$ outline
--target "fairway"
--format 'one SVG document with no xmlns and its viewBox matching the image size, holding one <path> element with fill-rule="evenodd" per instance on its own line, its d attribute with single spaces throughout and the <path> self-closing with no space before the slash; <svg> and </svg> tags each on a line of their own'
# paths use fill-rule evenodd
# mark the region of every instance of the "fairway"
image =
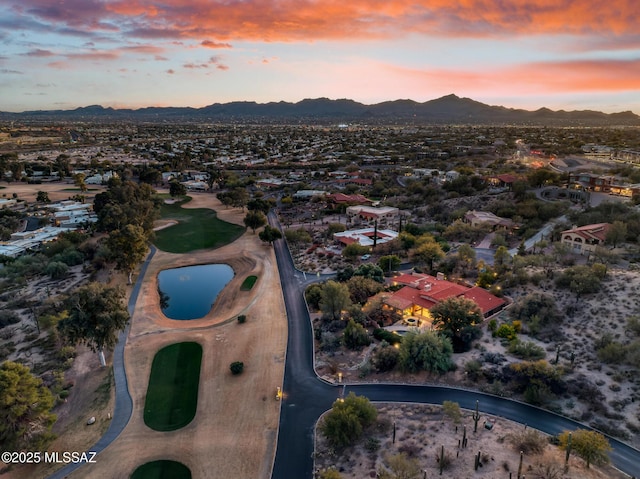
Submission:
<svg viewBox="0 0 640 479">
<path fill-rule="evenodd" d="M 220 220 L 214 210 L 204 208 L 186 209 L 180 206 L 186 202 L 171 204 L 162 204 L 161 209 L 161 219 L 166 220 L 174 220 L 179 223 L 156 232 L 156 237 L 154 243 L 160 250 L 172 253 L 185 253 L 197 250 L 220 247 L 232 242 L 244 233 L 244 227 Z"/>
<path fill-rule="evenodd" d="M 144 415 L 144 421 L 147 426 L 158 431 L 171 431 L 186 426 L 195 416 L 197 407 L 199 380 L 202 355 L 202 348 L 200 344 L 193 342 L 184 342 L 166 346 L 158 351 L 153 360 L 145 402 Z"/>
<path fill-rule="evenodd" d="M 256 275 L 252 275 L 245 278 L 245 279 L 240 287 L 241 291 L 250 291 L 253 287 L 258 279 Z"/>
<path fill-rule="evenodd" d="M 191 479 L 192 477 L 190 470 L 183 464 L 175 461 L 165 460 L 160 460 L 144 464 L 137 468 L 131 476 L 131 479 Z"/>
</svg>

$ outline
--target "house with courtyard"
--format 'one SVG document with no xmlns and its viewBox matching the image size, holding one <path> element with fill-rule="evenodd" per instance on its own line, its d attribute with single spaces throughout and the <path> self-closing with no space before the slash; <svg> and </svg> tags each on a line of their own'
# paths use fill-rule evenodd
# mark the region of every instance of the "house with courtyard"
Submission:
<svg viewBox="0 0 640 479">
<path fill-rule="evenodd" d="M 369 225 L 377 222 L 379 226 L 385 226 L 397 223 L 400 217 L 400 210 L 395 207 L 375 207 L 371 206 L 355 205 L 346 208 L 347 221 L 351 224 L 364 224 Z"/>
<path fill-rule="evenodd" d="M 515 225 L 514 222 L 510 219 L 500 217 L 490 212 L 472 210 L 465 213 L 463 220 L 475 227 L 485 225 L 489 225 L 493 231 L 498 230 L 509 230 L 513 229 Z"/>
<path fill-rule="evenodd" d="M 336 193 L 327 196 L 327 200 L 331 207 L 336 208 L 349 206 L 354 205 L 363 205 L 370 206 L 374 204 L 374 201 L 367 198 L 363 195 L 359 194 L 351 194 L 351 195 L 340 193 Z"/>
<path fill-rule="evenodd" d="M 596 247 L 604 244 L 607 233 L 611 227 L 611 223 L 599 223 L 577 227 L 561 232 L 561 242 L 569 246 L 574 253 L 581 254 L 588 254 L 595 251 Z"/>
<path fill-rule="evenodd" d="M 412 316 L 418 318 L 424 323 L 430 324 L 432 322 L 431 309 L 440 302 L 453 297 L 464 297 L 476 303 L 480 309 L 485 319 L 499 312 L 508 304 L 506 300 L 498 297 L 479 287 L 471 287 L 446 280 L 442 272 L 435 276 L 424 274 L 413 273 L 403 275 L 393 278 L 393 285 L 404 286 L 383 300 L 385 307 L 394 309 L 404 317 Z"/>
<path fill-rule="evenodd" d="M 365 246 L 371 247 L 388 242 L 398 237 L 398 233 L 394 231 L 386 229 L 366 228 L 361 229 L 349 230 L 341 232 L 335 233 L 333 237 L 335 240 L 344 246 L 355 243 Z"/>
</svg>

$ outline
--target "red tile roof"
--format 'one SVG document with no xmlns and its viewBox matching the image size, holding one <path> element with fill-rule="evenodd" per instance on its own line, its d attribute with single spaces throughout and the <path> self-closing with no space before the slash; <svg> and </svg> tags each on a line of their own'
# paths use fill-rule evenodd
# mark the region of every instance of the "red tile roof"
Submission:
<svg viewBox="0 0 640 479">
<path fill-rule="evenodd" d="M 479 287 L 472 288 L 424 274 L 403 274 L 393 279 L 396 284 L 405 284 L 406 286 L 397 291 L 386 300 L 386 304 L 399 309 L 406 309 L 415 304 L 420 307 L 430 309 L 438 303 L 449 298 L 463 296 L 475 302 L 479 307 L 484 315 L 506 304 L 506 301 Z"/>
<path fill-rule="evenodd" d="M 563 231 L 561 234 L 576 234 L 586 239 L 598 239 L 601 243 L 605 241 L 607 232 L 608 232 L 612 224 L 608 223 L 600 223 L 598 224 L 594 224 L 586 225 L 568 230 Z"/>
<path fill-rule="evenodd" d="M 479 307 L 484 315 L 489 312 L 506 304 L 505 300 L 494 295 L 482 288 L 476 286 L 464 292 L 462 296 L 475 302 Z"/>
</svg>

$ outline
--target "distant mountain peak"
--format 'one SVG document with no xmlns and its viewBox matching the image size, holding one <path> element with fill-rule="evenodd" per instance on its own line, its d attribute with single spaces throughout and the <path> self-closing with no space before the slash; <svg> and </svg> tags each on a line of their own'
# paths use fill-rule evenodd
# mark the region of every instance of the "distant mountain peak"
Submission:
<svg viewBox="0 0 640 479">
<path fill-rule="evenodd" d="M 609 114 L 592 111 L 554 111 L 544 106 L 534 111 L 489 105 L 452 93 L 420 104 L 410 99 L 400 99 L 367 105 L 345 98 L 333 100 L 326 97 L 304 99 L 296 103 L 284 102 L 257 103 L 253 101 L 238 101 L 226 103 L 215 103 L 201 108 L 185 107 L 148 107 L 135 110 L 106 108 L 100 105 L 91 105 L 70 110 L 30 111 L 21 113 L 0 113 L 0 119 L 9 120 L 18 118 L 61 119 L 103 120 L 120 119 L 153 121 L 158 120 L 177 120 L 198 121 L 217 120 L 286 121 L 290 119 L 313 122 L 374 122 L 383 123 L 387 121 L 410 123 L 534 124 L 591 125 L 640 125 L 640 116 L 630 111 Z"/>
</svg>

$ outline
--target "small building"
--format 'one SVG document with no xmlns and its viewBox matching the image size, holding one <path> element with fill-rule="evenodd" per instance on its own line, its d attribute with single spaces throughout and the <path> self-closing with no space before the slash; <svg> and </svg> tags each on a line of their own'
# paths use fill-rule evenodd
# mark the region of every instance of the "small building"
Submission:
<svg viewBox="0 0 640 479">
<path fill-rule="evenodd" d="M 391 230 L 381 229 L 377 230 L 377 235 L 375 228 L 363 228 L 365 229 L 350 230 L 339 232 L 334 234 L 334 239 L 345 246 L 356 242 L 362 246 L 373 246 L 375 241 L 375 245 L 383 244 L 397 238 L 398 234 L 397 232 Z"/>
<path fill-rule="evenodd" d="M 561 242 L 571 247 L 572 252 L 579 254 L 587 254 L 594 251 L 596 247 L 604 244 L 607 233 L 611 227 L 611 223 L 601 223 L 597 224 L 592 224 L 579 227 L 575 227 L 569 230 L 566 230 L 561 233 Z"/>
<path fill-rule="evenodd" d="M 364 196 L 360 194 L 353 194 L 349 195 L 341 193 L 336 193 L 327 196 L 327 199 L 334 207 L 354 205 L 366 205 L 370 206 L 373 205 L 374 201 L 369 199 Z"/>
<path fill-rule="evenodd" d="M 348 206 L 346 210 L 347 220 L 355 224 L 361 223 L 370 224 L 377 221 L 379 226 L 388 225 L 398 221 L 400 213 L 398 208 L 394 207 L 377 207 L 360 205 Z"/>
<path fill-rule="evenodd" d="M 490 225 L 493 231 L 500 229 L 507 230 L 514 228 L 514 222 L 510 219 L 500 217 L 490 212 L 470 210 L 464 216 L 464 221 L 475 227 L 483 225 Z"/>
<path fill-rule="evenodd" d="M 325 191 L 321 190 L 298 190 L 293 194 L 293 198 L 296 199 L 309 199 L 315 197 L 323 197 L 329 194 Z"/>
</svg>

